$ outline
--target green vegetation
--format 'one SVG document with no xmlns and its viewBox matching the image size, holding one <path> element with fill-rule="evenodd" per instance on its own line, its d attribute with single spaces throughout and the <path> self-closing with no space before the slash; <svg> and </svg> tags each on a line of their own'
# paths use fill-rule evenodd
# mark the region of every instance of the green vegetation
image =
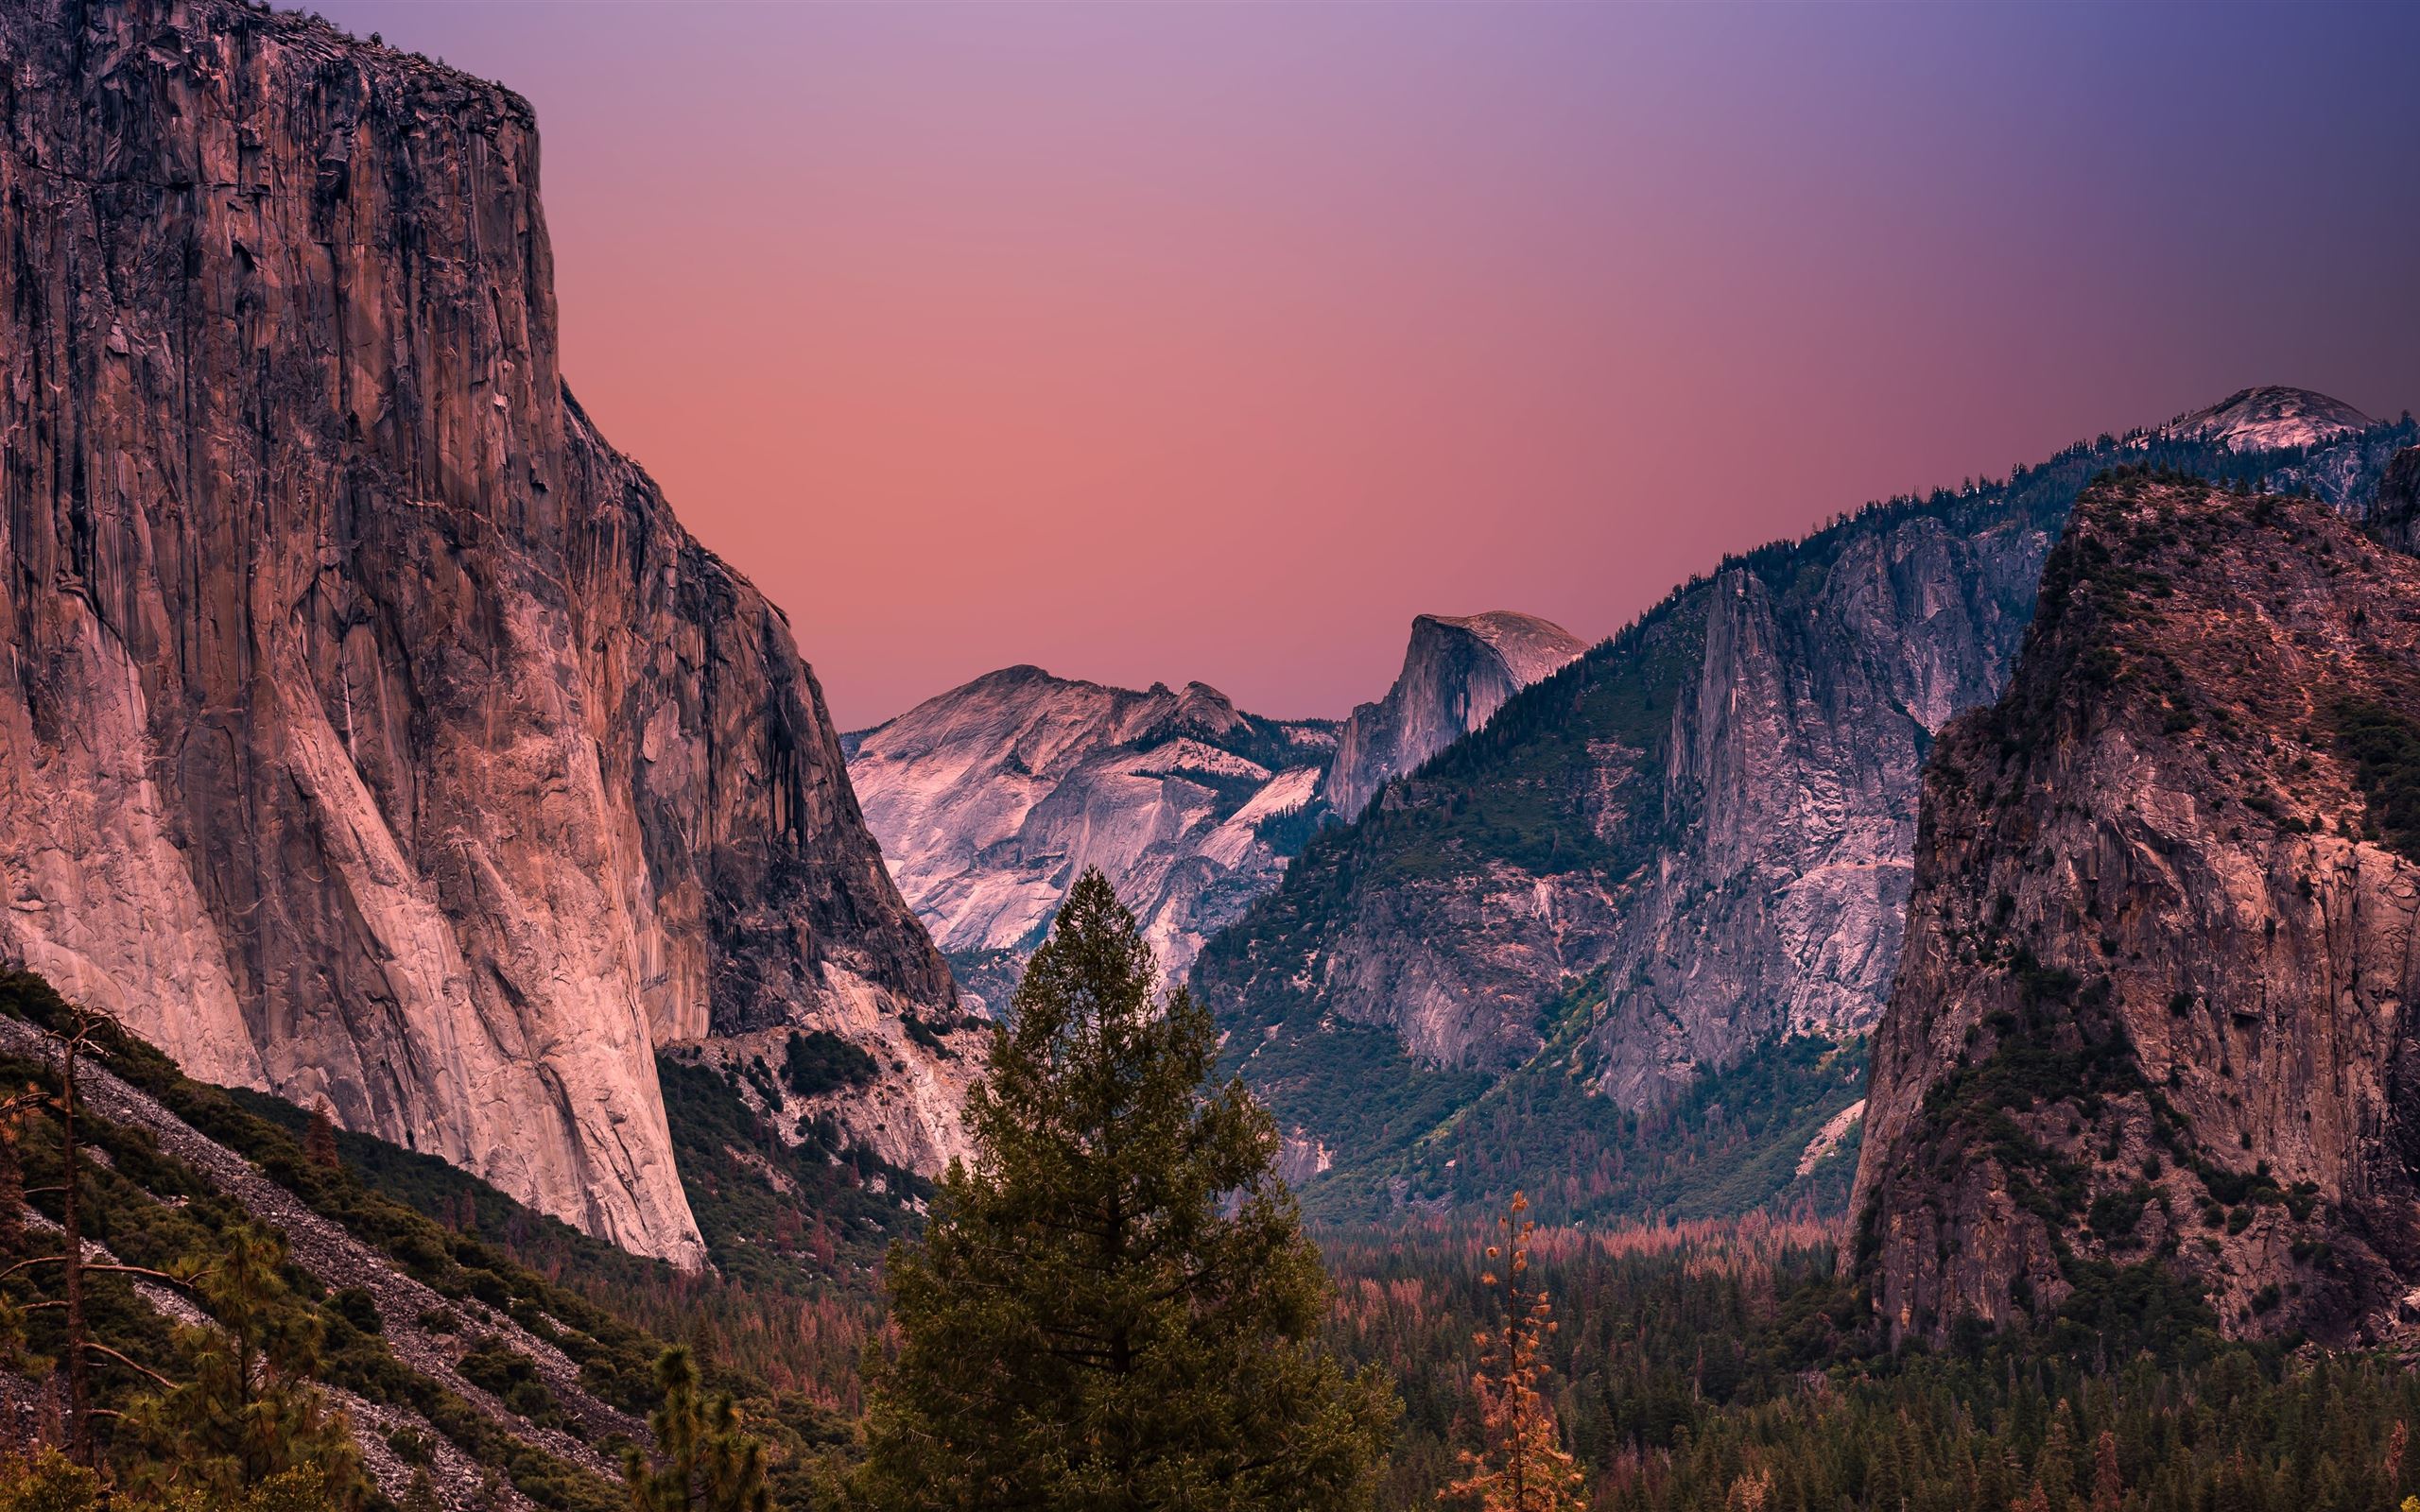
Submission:
<svg viewBox="0 0 2420 1512">
<path fill-rule="evenodd" d="M 700 1230 L 717 1267 L 728 1276 L 773 1293 L 812 1294 L 816 1277 L 841 1279 L 862 1275 L 874 1265 L 890 1238 L 908 1228 L 911 1203 L 930 1192 L 924 1178 L 883 1162 L 861 1147 L 846 1146 L 828 1115 L 802 1126 L 803 1143 L 791 1143 L 744 1099 L 721 1071 L 659 1057 L 659 1074 L 679 1167 Z"/>
<path fill-rule="evenodd" d="M 1396 782 L 1355 821 L 1314 833 L 1279 885 L 1202 948 L 1191 980 L 1231 1037 L 1223 1067 L 1238 1071 L 1286 1127 L 1347 1157 L 1325 1179 L 1350 1191 L 1305 1197 L 1323 1211 L 1361 1211 L 1401 1175 L 1404 1148 L 1450 1125 L 1465 1105 L 1487 1096 L 1524 1106 L 1538 1117 L 1585 1127 L 1601 1122 L 1542 1078 L 1513 1072 L 1500 1092 L 1496 1077 L 1465 1071 L 1420 1071 L 1404 1079 L 1396 1057 L 1380 1143 L 1365 1141 L 1374 1121 L 1362 1102 L 1376 1083 L 1322 1069 L 1331 1054 L 1358 1070 L 1388 1062 L 1388 1051 L 1332 1021 L 1322 983 L 1328 953 L 1354 932 L 1410 929 L 1490 868 L 1576 878 L 1614 894 L 1680 849 L 1694 816 L 1666 799 L 1665 763 L 1675 704 L 1699 673 L 1715 577 L 1685 582 L 1616 636 L 1508 701 L 1486 726 Z M 1958 538 L 1995 532 L 2058 534 L 2082 490 L 2106 473 L 2120 487 L 2191 474 L 2222 486 L 2307 484 L 2300 453 L 2238 453 L 2205 442 L 2152 435 L 2084 442 L 2005 479 L 1872 504 L 1801 540 L 1773 542 L 1724 560 L 1717 571 L 1753 574 L 1783 627 L 1806 627 L 1835 567 L 1848 553 L 1890 532 L 1929 520 Z M 2096 593 L 2124 611 L 2157 601 L 2167 585 L 2114 558 L 2093 566 Z M 1576 1198 L 1588 1211 L 1654 1211 L 1657 1198 L 1640 1194 Z M 2033 611 L 2033 584 L 2014 582 L 1996 610 L 2021 625 Z M 1562 1172 L 1527 1185 L 1547 1212 L 1565 1211 Z M 2400 428 L 2377 438 L 2373 467 L 2412 434 Z M 2169 711 L 2180 731 L 2200 718 L 2187 701 Z M 1768 1184 L 1759 1177 L 1730 1185 L 1726 1203 Z M 2078 677 L 2115 675 L 2114 664 L 2077 668 Z M 1537 1006 L 1543 1015 L 1558 1010 L 1549 990 Z"/>
<path fill-rule="evenodd" d="M 773 1485 L 802 1506 L 821 1471 L 821 1457 L 848 1435 L 834 1409 L 853 1408 L 857 1355 L 879 1318 L 870 1297 L 818 1294 L 806 1273 L 769 1297 L 721 1278 L 686 1276 L 602 1244 L 527 1209 L 442 1162 L 359 1135 L 335 1131 L 333 1165 L 305 1153 L 312 1115 L 275 1099 L 193 1083 L 152 1047 L 105 1022 L 95 1035 L 99 1060 L 211 1138 L 255 1161 L 264 1174 L 445 1297 L 487 1302 L 562 1350 L 579 1367 L 580 1384 L 602 1400 L 640 1413 L 661 1405 L 656 1366 L 669 1334 L 713 1356 L 704 1373 L 713 1389 L 733 1394 L 768 1446 Z M 498 1427 L 436 1381 L 401 1364 L 388 1348 L 373 1300 L 320 1286 L 290 1264 L 282 1273 L 297 1307 L 308 1307 L 320 1335 L 317 1377 L 375 1401 L 408 1408 L 524 1497 L 556 1512 L 611 1512 L 623 1504 L 618 1490 Z M 159 1151 L 147 1134 L 95 1121 L 85 1134 L 112 1161 L 88 1168 L 87 1234 L 132 1263 L 164 1268 L 212 1246 L 215 1235 L 250 1221 L 201 1177 Z M 182 1382 L 193 1373 L 171 1327 L 125 1285 L 103 1277 L 95 1286 L 95 1335 L 128 1357 L 94 1371 L 95 1402 L 113 1409 L 153 1384 L 145 1368 Z M 572 1427 L 517 1354 L 473 1337 L 464 1377 L 498 1392 L 532 1426 Z M 38 977 L 0 974 L 0 1012 L 56 1029 L 73 1013 Z M 30 1120 L 15 1144 L 29 1189 L 56 1183 L 56 1155 L 45 1155 L 42 1119 Z M 58 1356 L 57 1313 L 26 1314 L 26 1362 L 39 1371 Z M 50 1068 L 0 1056 L 0 1085 L 49 1084 Z M 0 1284 L 0 1301 L 35 1299 L 24 1278 Z M 460 1331 L 460 1319 L 419 1321 Z M 737 1100 L 717 1079 L 720 1099 Z"/>
<path fill-rule="evenodd" d="M 1741 1508 L 1952 1512 L 1968 1509 L 2113 1508 L 2124 1512 L 2377 1512 L 2420 1489 L 2420 1464 L 2404 1448 L 2420 1413 L 2420 1378 L 2391 1355 L 2330 1355 L 2221 1343 L 2206 1307 L 2150 1265 L 2102 1269 L 2053 1321 L 2031 1332 L 1962 1329 L 1953 1349 L 1884 1350 L 1862 1300 L 1833 1270 L 1838 1230 L 1827 1225 L 1754 1220 L 1655 1229 L 1542 1229 L 1532 1241 L 1529 1274 L 1563 1326 L 1542 1341 L 1549 1400 L 1564 1441 L 1591 1475 L 1598 1507 L 1626 1512 L 1736 1512 Z M 1436 1224 L 1324 1232 L 1322 1242 L 1340 1284 L 1329 1337 L 1349 1357 L 1384 1363 L 1403 1385 L 1407 1419 L 1379 1503 L 1400 1510 L 1430 1505 L 1476 1438 L 1464 1386 L 1472 1321 L 1496 1315 L 1466 1257 L 1486 1231 Z"/>
<path fill-rule="evenodd" d="M 825 1092 L 865 1084 L 874 1079 L 878 1069 L 873 1057 L 859 1047 L 825 1030 L 818 1029 L 803 1034 L 790 1034 L 786 1049 L 782 1076 L 792 1091 L 803 1097 L 813 1097 Z"/>
<path fill-rule="evenodd" d="M 1547 1044 L 1525 1064 L 1500 1076 L 1428 1069 L 1406 1057 L 1392 1031 L 1353 1025 L 1287 1023 L 1271 1038 L 1231 1037 L 1219 1067 L 1223 1075 L 1244 1071 L 1258 1092 L 1296 1114 L 1331 1148 L 1354 1157 L 1304 1189 L 1305 1210 L 1324 1222 L 1376 1221 L 1408 1206 L 1486 1207 L 1520 1189 L 1552 1221 L 1730 1216 L 1766 1208 L 1842 1211 L 1858 1147 L 1857 1128 L 1802 1177 L 1797 1166 L 1824 1124 L 1863 1095 L 1867 1046 L 1799 1036 L 1756 1047 L 1733 1067 L 1703 1074 L 1666 1103 L 1645 1111 L 1627 1110 L 1598 1091 L 1585 1038 L 1601 1021 L 1608 995 L 1600 974 L 1570 989 L 1546 1015 Z"/>
<path fill-rule="evenodd" d="M 967 1115 L 977 1155 L 941 1181 L 922 1244 L 894 1246 L 888 1277 L 899 1350 L 878 1376 L 859 1490 L 875 1509 L 944 1507 L 1317 1509 L 1361 1505 L 1388 1437 L 1395 1403 L 1377 1371 L 1349 1377 L 1315 1338 L 1328 1282 L 1271 1163 L 1277 1143 L 1266 1113 L 1235 1082 L 1203 1094 L 1215 1040 L 1209 1019 L 1182 989 L 1155 1002 L 1152 953 L 1099 872 L 1087 869 L 1073 888 L 1017 992 L 1012 1031 L 997 1037 Z"/>
<path fill-rule="evenodd" d="M 89 1373 L 95 1426 L 87 1440 L 128 1489 L 199 1509 L 246 1506 L 271 1486 L 319 1506 L 349 1505 L 359 1494 L 349 1446 L 334 1429 L 315 1380 L 417 1412 L 475 1460 L 495 1467 L 534 1503 L 567 1512 L 605 1512 L 607 1488 L 542 1451 L 514 1440 L 434 1381 L 399 1362 L 378 1336 L 361 1331 L 245 1211 L 141 1130 L 119 1126 L 78 1108 L 76 1143 L 106 1160 L 78 1159 L 78 1227 L 132 1271 L 117 1274 L 86 1265 L 82 1322 L 100 1367 Z M 53 1230 L 18 1226 L 0 1247 L 26 1258 L 0 1286 L 24 1329 L 9 1340 L 9 1369 L 38 1376 L 71 1364 L 75 1310 L 55 1311 L 56 1264 L 36 1258 L 60 1252 Z M 9 1142 L 35 1211 L 63 1220 L 67 1188 L 58 1070 L 54 1064 L 0 1056 L 0 1081 L 40 1090 L 50 1104 L 21 1108 Z M 80 1021 L 36 977 L 0 977 L 0 1009 L 73 1033 Z M 165 1060 L 101 1021 L 91 1035 L 97 1056 L 113 1067 L 157 1073 Z M 176 1292 L 213 1321 L 202 1329 L 176 1326 L 137 1285 Z"/>
<path fill-rule="evenodd" d="M 318 1487 L 332 1506 L 356 1504 L 362 1493 L 354 1450 L 345 1425 L 311 1382 L 319 1368 L 323 1329 L 310 1309 L 298 1306 L 286 1281 L 285 1246 L 276 1237 L 245 1224 L 222 1233 L 217 1248 L 192 1270 L 191 1293 L 207 1308 L 216 1327 L 183 1331 L 191 1375 L 178 1383 L 135 1399 L 123 1418 L 124 1436 L 133 1440 L 129 1481 L 168 1491 L 183 1490 L 222 1504 L 238 1503 L 255 1487 L 283 1479 Z"/>
<path fill-rule="evenodd" d="M 1409 1058 L 1392 1030 L 1340 1022 L 1288 1023 L 1279 1037 L 1263 1039 L 1246 1073 L 1266 1096 L 1278 1090 L 1288 1108 L 1313 1110 L 1312 1129 L 1331 1149 L 1352 1151 L 1372 1158 L 1408 1149 L 1415 1141 L 1433 1132 L 1487 1088 L 1490 1078 L 1478 1073 L 1433 1070 Z M 1252 1041 L 1238 1035 L 1230 1040 L 1217 1069 L 1221 1076 L 1237 1074 Z"/>
<path fill-rule="evenodd" d="M 1457 1208 L 1485 1207 L 1518 1187 L 1528 1192 L 1540 1211 L 1559 1221 L 1733 1216 L 1757 1210 L 1800 1207 L 1827 1214 L 1844 1210 L 1858 1147 L 1855 1130 L 1802 1177 L 1797 1166 L 1824 1125 L 1863 1095 L 1866 1044 L 1796 1037 L 1758 1048 L 1735 1067 L 1700 1075 L 1668 1103 L 1645 1113 L 1625 1111 L 1596 1091 L 1584 1068 L 1544 1054 L 1477 1098 L 1402 1166 L 1410 1197 L 1446 1198 Z M 1314 1189 L 1307 1199 L 1322 1217 L 1375 1216 L 1351 1205 L 1369 1186 L 1350 1179 Z"/>
<path fill-rule="evenodd" d="M 2420 722 L 2382 705 L 2366 700 L 2346 699 L 2337 704 L 2337 747 L 2353 762 L 2368 812 L 2368 825 L 2378 839 L 2408 860 L 2420 861 Z"/>
<path fill-rule="evenodd" d="M 769 1512 L 771 1503 L 763 1445 L 742 1429 L 742 1418 L 730 1394 L 707 1395 L 687 1349 L 668 1350 L 658 1364 L 658 1383 L 664 1405 L 649 1418 L 657 1454 L 653 1461 L 634 1446 L 625 1452 L 625 1478 L 631 1489 L 632 1512 Z"/>
</svg>

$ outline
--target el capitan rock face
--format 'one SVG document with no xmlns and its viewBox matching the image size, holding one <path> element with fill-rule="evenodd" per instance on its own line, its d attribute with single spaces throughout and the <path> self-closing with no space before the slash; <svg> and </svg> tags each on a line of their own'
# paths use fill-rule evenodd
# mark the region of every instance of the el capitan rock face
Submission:
<svg viewBox="0 0 2420 1512">
<path fill-rule="evenodd" d="M 2045 1315 L 2118 1267 L 2147 1263 L 2203 1286 L 2229 1333 L 2375 1338 L 2409 1323 L 2407 1292 L 2420 1277 L 2420 1029 L 2411 1017 L 2420 983 L 2420 823 L 2411 805 L 2420 764 L 2420 566 L 2315 503 L 2221 493 L 2201 483 L 2135 474 L 2100 487 L 2080 505 L 2043 580 L 2039 615 L 2007 695 L 1946 731 L 1928 771 L 1905 963 L 1876 1039 L 1852 1257 L 1893 1332 L 1941 1336 L 1957 1318 Z"/>
<path fill-rule="evenodd" d="M 997 671 L 929 700 L 876 729 L 850 735 L 850 776 L 905 895 L 994 1009 L 1005 1010 L 1018 965 L 1040 942 L 1063 897 L 1085 867 L 1099 867 L 1141 923 L 1167 978 L 1181 981 L 1203 937 L 1231 920 L 1274 880 L 1323 810 L 1317 788 L 1335 748 L 1334 726 L 1322 721 L 1272 721 L 1245 713 L 1206 684 L 1138 692 L 1055 678 L 1032 666 Z"/>
<path fill-rule="evenodd" d="M 216 0 L 28 1 L 0 10 L 0 56 L 10 80 L 0 176 L 0 948 L 174 1053 L 193 1074 L 330 1105 L 343 1123 L 456 1160 L 522 1198 L 632 1248 L 691 1262 L 700 1251 L 671 1159 L 652 1058 L 659 1044 L 816 1024 L 873 1049 L 886 1072 L 841 1121 L 889 1158 L 931 1168 L 952 1147 L 964 1062 L 928 1055 L 902 1027 L 904 1011 L 956 1014 L 946 968 L 897 895 L 861 822 L 819 692 L 779 612 L 683 532 L 648 479 L 599 438 L 562 387 L 534 127 L 527 103 L 502 89 L 309 22 Z"/>
<path fill-rule="evenodd" d="M 1502 610 L 1463 617 L 1420 615 L 1414 620 L 1402 669 L 1382 701 L 1357 706 L 1340 732 L 1336 758 L 1321 787 L 1334 811 L 1346 819 L 1356 816 L 1389 779 L 1408 772 L 1484 723 L 1513 694 L 1553 673 L 1586 650 L 1583 643 L 1560 627 L 1535 616 Z"/>
</svg>

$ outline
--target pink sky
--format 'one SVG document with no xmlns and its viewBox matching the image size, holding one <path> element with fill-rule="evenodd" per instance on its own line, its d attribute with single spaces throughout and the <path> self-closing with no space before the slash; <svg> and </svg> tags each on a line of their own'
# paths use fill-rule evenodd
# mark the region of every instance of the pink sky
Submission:
<svg viewBox="0 0 2420 1512">
<path fill-rule="evenodd" d="M 2156 421 L 2256 382 L 2300 383 L 2391 416 L 2420 396 L 2420 160 L 2396 64 L 2420 43 L 2411 9 L 1112 6 L 542 4 L 337 0 L 331 18 L 515 86 L 539 109 L 569 382 L 616 443 L 655 473 L 689 527 L 786 608 L 844 727 L 867 724 L 987 669 L 1021 661 L 1107 682 L 1209 680 L 1259 713 L 1334 715 L 1384 689 L 1413 613 L 1519 608 L 1600 637 L 1720 554 L 1795 532 L 1869 497 L 2006 470 L 2089 433 Z"/>
</svg>

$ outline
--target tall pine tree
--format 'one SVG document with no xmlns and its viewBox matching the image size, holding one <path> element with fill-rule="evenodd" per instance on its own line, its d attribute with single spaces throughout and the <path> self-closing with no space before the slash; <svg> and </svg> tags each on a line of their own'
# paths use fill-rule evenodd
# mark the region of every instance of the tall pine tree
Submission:
<svg viewBox="0 0 2420 1512">
<path fill-rule="evenodd" d="M 660 1462 L 652 1461 L 635 1446 L 624 1451 L 624 1472 L 633 1512 L 770 1512 L 763 1445 L 744 1432 L 739 1413 L 729 1393 L 708 1396 L 687 1348 L 677 1347 L 665 1352 L 658 1362 L 657 1381 L 664 1405 L 649 1419 Z"/>
<path fill-rule="evenodd" d="M 1315 1512 L 1365 1505 L 1397 1411 L 1392 1389 L 1374 1368 L 1352 1377 L 1315 1340 L 1329 1297 L 1324 1270 L 1272 1165 L 1277 1143 L 1271 1120 L 1236 1081 L 1204 1093 L 1217 1045 L 1209 1015 L 1181 988 L 1156 999 L 1153 955 L 1103 876 L 1089 868 L 1076 884 L 1015 994 L 1013 1026 L 997 1032 L 967 1117 L 976 1155 L 942 1178 L 922 1244 L 893 1246 L 888 1275 L 900 1351 L 875 1385 L 862 1487 L 876 1507 L 1229 1512 Z"/>
</svg>

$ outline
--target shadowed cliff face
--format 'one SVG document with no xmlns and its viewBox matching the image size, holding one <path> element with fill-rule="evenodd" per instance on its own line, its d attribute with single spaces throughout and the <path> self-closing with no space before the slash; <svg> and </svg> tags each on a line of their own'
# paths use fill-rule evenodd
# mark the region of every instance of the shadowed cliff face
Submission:
<svg viewBox="0 0 2420 1512">
<path fill-rule="evenodd" d="M 2135 475 L 2100 487 L 2081 503 L 2042 582 L 2040 616 L 2005 697 L 1951 727 L 1928 769 L 1904 969 L 1876 1038 L 1854 1254 L 1893 1332 L 1941 1335 L 1957 1317 L 2045 1314 L 2123 1267 L 2147 1262 L 2204 1287 L 2228 1332 L 2374 1338 L 2406 1322 L 2420 1267 L 2420 1142 L 2412 1138 L 2420 1048 L 2411 1018 L 2420 954 L 2420 564 L 2365 537 L 2326 507 Z"/>
<path fill-rule="evenodd" d="M 2366 526 L 2375 538 L 2393 548 L 2410 555 L 2420 555 L 2420 446 L 2398 453 L 2386 468 L 2375 505 L 2367 516 Z"/>
<path fill-rule="evenodd" d="M 0 560 L 1 948 L 171 1051 L 196 1074 L 329 1104 L 344 1124 L 453 1159 L 522 1198 L 631 1247 L 687 1261 L 699 1254 L 654 1084 L 656 1045 L 803 1021 L 866 1044 L 888 1068 L 854 1128 L 896 1160 L 931 1167 L 956 1142 L 956 1072 L 901 1030 L 903 1007 L 955 1011 L 946 970 L 896 895 L 862 826 L 819 692 L 778 611 L 684 534 L 648 478 L 599 438 L 562 387 L 532 118 L 517 95 L 315 24 L 207 0 L 97 6 L 34 0 L 0 11 L 0 55 L 12 83 L 0 162 Z"/>
</svg>

